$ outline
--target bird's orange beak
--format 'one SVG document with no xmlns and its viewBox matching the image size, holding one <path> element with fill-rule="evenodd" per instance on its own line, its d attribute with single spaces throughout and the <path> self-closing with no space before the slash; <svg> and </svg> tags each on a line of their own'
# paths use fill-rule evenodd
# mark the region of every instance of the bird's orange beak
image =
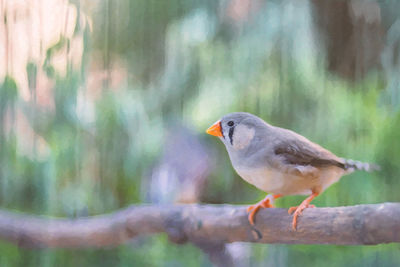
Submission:
<svg viewBox="0 0 400 267">
<path fill-rule="evenodd" d="M 222 122 L 218 121 L 215 123 L 210 127 L 206 130 L 206 133 L 214 136 L 222 137 L 223 136 L 222 134 L 221 127 L 221 123 Z"/>
</svg>

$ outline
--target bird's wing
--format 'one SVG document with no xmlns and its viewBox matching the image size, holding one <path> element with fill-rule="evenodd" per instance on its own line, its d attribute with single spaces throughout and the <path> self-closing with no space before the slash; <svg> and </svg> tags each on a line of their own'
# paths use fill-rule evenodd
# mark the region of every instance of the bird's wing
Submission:
<svg viewBox="0 0 400 267">
<path fill-rule="evenodd" d="M 273 149 L 276 156 L 278 156 L 280 166 L 285 165 L 286 169 L 290 172 L 294 171 L 311 170 L 316 168 L 334 166 L 345 169 L 345 165 L 342 159 L 341 159 L 329 151 L 314 143 L 302 136 L 290 131 L 285 131 L 284 136 L 286 137 L 276 141 Z"/>
</svg>

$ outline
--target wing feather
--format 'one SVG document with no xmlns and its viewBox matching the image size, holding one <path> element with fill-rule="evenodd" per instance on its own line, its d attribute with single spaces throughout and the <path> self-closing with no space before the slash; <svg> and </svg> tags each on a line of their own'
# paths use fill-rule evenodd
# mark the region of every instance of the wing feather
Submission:
<svg viewBox="0 0 400 267">
<path fill-rule="evenodd" d="M 297 166 L 301 166 L 324 167 L 334 166 L 345 169 L 346 168 L 343 160 L 338 157 L 331 152 L 320 146 L 310 141 L 304 137 L 293 132 L 288 130 L 283 129 L 281 130 L 285 130 L 284 134 L 285 138 L 280 139 L 274 146 L 274 153 L 280 157 L 284 164 L 288 164 Z"/>
</svg>

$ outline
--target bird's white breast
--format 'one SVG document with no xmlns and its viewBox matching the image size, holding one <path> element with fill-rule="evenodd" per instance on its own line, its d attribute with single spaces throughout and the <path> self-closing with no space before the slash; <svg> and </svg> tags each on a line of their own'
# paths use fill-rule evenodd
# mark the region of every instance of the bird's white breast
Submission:
<svg viewBox="0 0 400 267">
<path fill-rule="evenodd" d="M 251 184 L 264 191 L 269 192 L 273 192 L 281 188 L 284 184 L 284 178 L 282 173 L 277 171 L 266 168 L 248 169 L 250 168 L 236 168 L 237 173 L 246 181 Z"/>
<path fill-rule="evenodd" d="M 249 183 L 266 192 L 270 193 L 286 195 L 306 195 L 310 194 L 314 191 L 318 191 L 320 193 L 333 183 L 337 182 L 343 174 L 343 170 L 336 167 L 328 168 L 319 171 L 312 176 L 310 175 L 296 175 L 283 172 L 270 168 L 252 168 L 240 167 L 235 169 L 242 178 Z"/>
</svg>

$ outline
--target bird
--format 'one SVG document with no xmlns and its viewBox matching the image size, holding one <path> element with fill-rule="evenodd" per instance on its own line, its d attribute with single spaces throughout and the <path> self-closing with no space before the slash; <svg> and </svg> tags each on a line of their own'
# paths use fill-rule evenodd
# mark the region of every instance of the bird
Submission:
<svg viewBox="0 0 400 267">
<path fill-rule="evenodd" d="M 331 185 L 339 180 L 342 176 L 358 170 L 369 171 L 380 170 L 378 165 L 338 157 L 333 153 L 303 136 L 290 130 L 271 125 L 255 115 L 244 112 L 234 112 L 224 116 L 207 129 L 206 133 L 217 137 L 222 141 L 226 148 L 233 167 L 239 176 L 246 181 L 261 190 L 269 193 L 263 200 L 247 208 L 248 218 L 249 223 L 254 226 L 256 213 L 262 208 L 274 208 L 274 199 L 290 195 L 305 195 L 309 196 L 298 206 L 289 208 L 288 213 L 293 214 L 292 225 L 293 230 L 297 229 L 298 218 L 306 208 L 313 208 L 311 201 Z"/>
</svg>

